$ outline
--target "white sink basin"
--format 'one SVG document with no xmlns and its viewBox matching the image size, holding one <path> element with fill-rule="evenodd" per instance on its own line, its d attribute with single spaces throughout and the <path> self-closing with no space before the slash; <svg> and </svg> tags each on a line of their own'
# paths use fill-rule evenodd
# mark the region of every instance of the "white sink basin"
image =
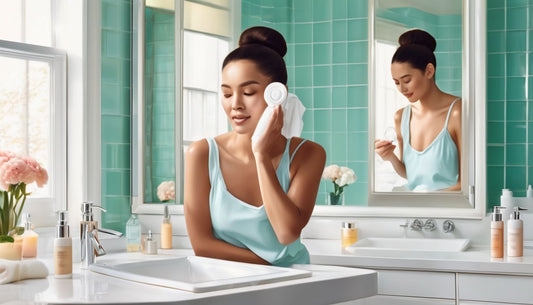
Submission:
<svg viewBox="0 0 533 305">
<path fill-rule="evenodd" d="M 366 238 L 360 240 L 347 248 L 350 248 L 347 250 L 368 249 L 411 251 L 445 252 L 458 252 L 465 251 L 469 246 L 469 239 L 446 239 L 424 238 Z"/>
<path fill-rule="evenodd" d="M 191 256 L 177 258 L 154 260 L 145 260 L 137 262 L 121 263 L 96 263 L 90 266 L 90 270 L 96 272 L 128 280 L 155 285 L 196 292 L 204 292 L 266 283 L 270 283 L 287 280 L 308 277 L 312 275 L 311 271 L 271 266 L 244 263 L 208 258 Z"/>
</svg>

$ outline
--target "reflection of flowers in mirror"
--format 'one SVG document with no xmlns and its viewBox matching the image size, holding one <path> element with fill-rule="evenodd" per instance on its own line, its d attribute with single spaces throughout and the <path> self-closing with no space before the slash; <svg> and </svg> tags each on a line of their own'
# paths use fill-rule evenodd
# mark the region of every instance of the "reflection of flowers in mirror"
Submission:
<svg viewBox="0 0 533 305">
<path fill-rule="evenodd" d="M 326 167 L 323 172 L 322 178 L 324 179 L 331 180 L 334 185 L 334 191 L 329 193 L 331 198 L 332 202 L 338 202 L 339 198 L 343 194 L 344 188 L 350 184 L 354 183 L 357 179 L 355 172 L 351 169 L 347 167 L 340 167 L 334 164 Z"/>
<path fill-rule="evenodd" d="M 175 199 L 175 186 L 174 181 L 164 181 L 158 186 L 157 191 L 157 195 L 160 201 L 164 202 Z"/>
<path fill-rule="evenodd" d="M 16 227 L 27 197 L 30 193 L 26 191 L 26 186 L 34 182 L 40 187 L 47 183 L 48 179 L 48 173 L 36 160 L 30 157 L 22 156 L 6 151 L 0 151 L 0 242 L 14 242 L 13 236 L 17 233 L 21 233 L 23 230 Z"/>
</svg>

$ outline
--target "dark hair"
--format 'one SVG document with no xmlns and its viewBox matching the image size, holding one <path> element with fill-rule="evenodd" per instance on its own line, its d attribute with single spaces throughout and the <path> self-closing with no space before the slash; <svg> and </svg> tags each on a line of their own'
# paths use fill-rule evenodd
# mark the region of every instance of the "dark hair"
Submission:
<svg viewBox="0 0 533 305">
<path fill-rule="evenodd" d="M 283 36 L 275 30 L 267 27 L 257 26 L 246 29 L 240 36 L 239 41 L 239 47 L 234 50 L 227 55 L 223 62 L 222 69 L 230 62 L 238 60 L 252 60 L 266 76 L 270 77 L 272 81 L 280 82 L 286 85 L 287 81 L 287 69 L 283 57 L 287 51 L 287 45 Z"/>
<path fill-rule="evenodd" d="M 414 68 L 425 71 L 427 64 L 432 63 L 436 69 L 436 59 L 434 53 L 436 46 L 436 41 L 432 35 L 425 31 L 419 29 L 415 29 L 406 32 L 401 35 L 398 40 L 399 44 L 400 44 L 392 58 L 392 63 L 398 62 L 403 63 L 409 63 Z"/>
</svg>

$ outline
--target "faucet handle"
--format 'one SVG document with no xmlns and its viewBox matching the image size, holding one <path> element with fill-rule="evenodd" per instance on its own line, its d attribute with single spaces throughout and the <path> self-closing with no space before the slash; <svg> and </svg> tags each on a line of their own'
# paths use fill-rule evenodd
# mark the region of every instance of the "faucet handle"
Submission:
<svg viewBox="0 0 533 305">
<path fill-rule="evenodd" d="M 410 226 L 411 230 L 417 231 L 421 231 L 422 229 L 423 224 L 422 223 L 419 219 L 415 219 L 411 222 Z"/>
<path fill-rule="evenodd" d="M 443 223 L 443 230 L 445 233 L 449 233 L 455 230 L 455 226 L 453 222 L 454 221 L 449 220 L 445 220 Z"/>
<path fill-rule="evenodd" d="M 436 229 L 437 225 L 435 220 L 433 219 L 427 219 L 425 223 L 424 224 L 423 229 L 427 231 L 434 231 Z"/>
</svg>

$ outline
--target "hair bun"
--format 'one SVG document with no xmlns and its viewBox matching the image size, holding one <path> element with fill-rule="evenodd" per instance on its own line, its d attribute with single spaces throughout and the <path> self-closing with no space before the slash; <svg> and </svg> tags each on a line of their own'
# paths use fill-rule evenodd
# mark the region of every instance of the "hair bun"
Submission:
<svg viewBox="0 0 533 305">
<path fill-rule="evenodd" d="M 404 46 L 412 44 L 421 45 L 426 47 L 433 52 L 434 52 L 436 48 L 436 44 L 437 44 L 435 39 L 432 35 L 425 31 L 419 29 L 415 29 L 406 32 L 401 35 L 398 40 L 400 46 Z"/>
<path fill-rule="evenodd" d="M 273 50 L 277 53 L 283 58 L 287 51 L 287 45 L 285 40 L 283 36 L 277 31 L 267 27 L 257 26 L 246 29 L 240 36 L 239 41 L 239 46 L 242 47 L 246 45 L 255 44 L 259 44 L 267 47 Z"/>
</svg>

